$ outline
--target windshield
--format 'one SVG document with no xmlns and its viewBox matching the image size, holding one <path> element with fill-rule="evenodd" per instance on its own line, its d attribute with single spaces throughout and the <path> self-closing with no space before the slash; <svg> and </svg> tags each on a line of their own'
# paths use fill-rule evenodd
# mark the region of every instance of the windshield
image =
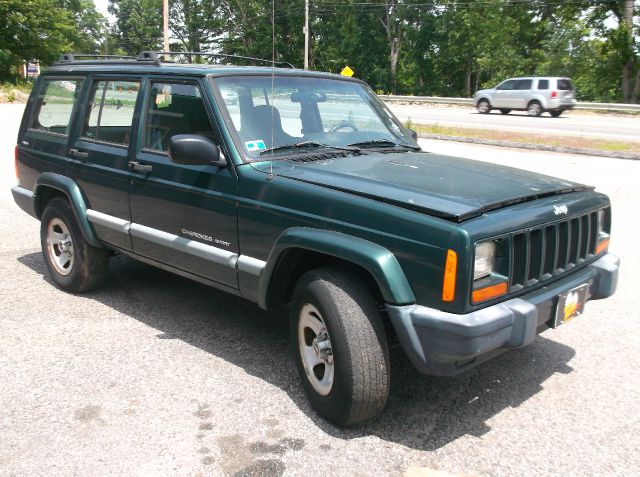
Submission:
<svg viewBox="0 0 640 477">
<path fill-rule="evenodd" d="M 227 111 L 228 125 L 235 134 L 238 145 L 245 158 L 249 160 L 265 160 L 259 153 L 273 149 L 273 154 L 280 156 L 303 153 L 305 147 L 282 147 L 303 143 L 316 146 L 342 148 L 357 143 L 369 143 L 390 146 L 395 144 L 412 147 L 416 145 L 406 131 L 372 92 L 359 83 L 326 78 L 275 76 L 272 90 L 272 76 L 230 76 L 213 78 Z"/>
</svg>

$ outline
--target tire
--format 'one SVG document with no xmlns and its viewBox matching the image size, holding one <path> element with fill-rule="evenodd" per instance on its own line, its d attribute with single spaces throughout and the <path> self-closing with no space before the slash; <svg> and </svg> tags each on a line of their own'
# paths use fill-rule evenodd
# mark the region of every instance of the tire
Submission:
<svg viewBox="0 0 640 477">
<path fill-rule="evenodd" d="M 543 112 L 543 110 L 541 104 L 537 101 L 531 101 L 527 107 L 527 111 L 530 116 L 535 117 L 539 117 Z"/>
<path fill-rule="evenodd" d="M 489 102 L 485 99 L 481 99 L 478 103 L 477 105 L 477 109 L 479 113 L 484 114 L 489 114 L 491 111 L 491 107 Z"/>
<path fill-rule="evenodd" d="M 358 424 L 373 418 L 380 414 L 384 408 L 388 397 L 390 381 L 389 353 L 383 324 L 373 297 L 361 281 L 349 274 L 333 268 L 325 268 L 308 272 L 300 278 L 293 292 L 290 322 L 290 337 L 294 351 L 296 364 L 306 392 L 312 405 L 322 417 L 335 424 L 343 426 Z"/>
<path fill-rule="evenodd" d="M 73 212 L 67 200 L 60 198 L 53 198 L 47 205 L 42 215 L 40 232 L 42 249 L 46 265 L 51 277 L 56 285 L 63 290 L 76 293 L 86 292 L 96 288 L 102 284 L 108 273 L 109 253 L 107 249 L 93 247 L 84 239 Z"/>
<path fill-rule="evenodd" d="M 555 118 L 557 118 L 561 116 L 563 112 L 562 110 L 556 110 L 554 111 L 550 111 L 550 115 Z"/>
<path fill-rule="evenodd" d="M 500 109 L 501 114 L 506 115 L 510 113 L 511 111 L 511 109 Z"/>
</svg>

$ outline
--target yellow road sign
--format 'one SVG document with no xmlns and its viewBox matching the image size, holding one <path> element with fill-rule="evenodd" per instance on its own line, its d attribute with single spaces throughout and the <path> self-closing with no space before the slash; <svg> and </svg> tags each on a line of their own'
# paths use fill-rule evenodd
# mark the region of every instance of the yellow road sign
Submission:
<svg viewBox="0 0 640 477">
<path fill-rule="evenodd" d="M 340 74 L 344 76 L 351 77 L 354 75 L 354 71 L 348 66 L 345 66 L 343 70 L 342 70 Z"/>
</svg>

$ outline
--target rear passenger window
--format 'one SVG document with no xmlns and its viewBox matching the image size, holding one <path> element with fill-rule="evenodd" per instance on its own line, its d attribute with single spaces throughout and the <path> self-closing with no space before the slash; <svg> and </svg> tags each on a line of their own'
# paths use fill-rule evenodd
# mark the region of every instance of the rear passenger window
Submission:
<svg viewBox="0 0 640 477">
<path fill-rule="evenodd" d="M 527 90 L 531 89 L 532 84 L 532 80 L 530 79 L 521 79 L 523 80 L 518 80 L 514 89 L 517 90 Z"/>
<path fill-rule="evenodd" d="M 88 113 L 82 135 L 87 138 L 123 145 L 129 145 L 135 106 L 140 87 L 140 83 L 136 81 L 95 81 L 92 88 Z"/>
<path fill-rule="evenodd" d="M 538 83 L 537 89 L 540 90 L 548 90 L 549 88 L 549 80 L 539 80 Z"/>
<path fill-rule="evenodd" d="M 58 134 L 68 135 L 70 122 L 75 100 L 80 90 L 82 80 L 49 80 L 45 79 L 36 98 L 34 106 L 34 112 L 30 126 L 30 128 Z"/>
<path fill-rule="evenodd" d="M 186 83 L 152 83 L 150 99 L 147 108 L 145 138 L 144 148 L 167 152 L 171 136 L 181 134 L 198 134 L 214 139 L 214 134 L 198 85 Z"/>
</svg>

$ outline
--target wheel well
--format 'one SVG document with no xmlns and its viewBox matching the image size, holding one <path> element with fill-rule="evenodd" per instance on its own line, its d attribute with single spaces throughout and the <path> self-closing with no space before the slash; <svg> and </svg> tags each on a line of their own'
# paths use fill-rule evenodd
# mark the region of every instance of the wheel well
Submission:
<svg viewBox="0 0 640 477">
<path fill-rule="evenodd" d="M 44 186 L 40 186 L 37 190 L 37 194 L 36 213 L 39 218 L 49 202 L 52 198 L 60 197 L 66 200 L 69 200 L 66 194 L 60 190 L 52 187 Z"/>
<path fill-rule="evenodd" d="M 536 103 L 541 106 L 541 102 L 539 100 L 535 99 L 532 100 L 528 102 L 527 106 L 528 108 L 531 104 Z"/>
<path fill-rule="evenodd" d="M 328 267 L 338 268 L 353 274 L 362 281 L 372 294 L 378 306 L 382 306 L 384 302 L 382 294 L 373 276 L 365 268 L 351 262 L 327 254 L 301 249 L 289 249 L 280 257 L 270 281 L 268 296 L 268 309 L 289 303 L 295 286 L 302 275 L 311 270 Z"/>
<path fill-rule="evenodd" d="M 490 100 L 486 97 L 482 97 L 478 100 L 477 104 L 481 103 L 479 102 L 486 101 L 490 106 L 491 104 Z"/>
</svg>

